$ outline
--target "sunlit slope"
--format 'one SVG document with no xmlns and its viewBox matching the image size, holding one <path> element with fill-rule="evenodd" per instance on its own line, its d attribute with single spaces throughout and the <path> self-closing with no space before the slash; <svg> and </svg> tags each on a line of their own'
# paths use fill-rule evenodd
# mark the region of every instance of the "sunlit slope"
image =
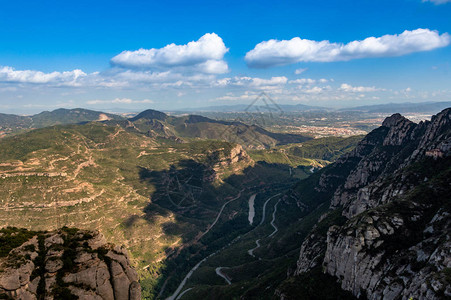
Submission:
<svg viewBox="0 0 451 300">
<path fill-rule="evenodd" d="M 268 163 L 284 164 L 295 168 L 301 166 L 308 167 L 308 169 L 315 168 L 321 168 L 335 161 L 340 156 L 352 150 L 362 138 L 362 136 L 353 136 L 348 138 L 336 137 L 328 137 L 309 140 L 302 143 L 298 143 L 274 147 L 262 150 L 249 150 L 249 155 L 256 161 L 264 161 Z"/>
<path fill-rule="evenodd" d="M 173 207 L 164 200 L 153 199 L 157 188 L 162 185 L 155 174 L 165 174 L 171 169 L 183 168 L 188 162 L 200 165 L 210 165 L 211 186 L 220 185 L 223 177 L 237 173 L 252 162 L 248 157 L 229 162 L 227 158 L 236 146 L 228 143 L 202 141 L 172 146 L 161 145 L 151 138 L 130 133 L 118 126 L 113 127 L 95 123 L 82 125 L 58 126 L 36 130 L 17 136 L 5 138 L 0 141 L 0 221 L 3 226 L 12 226 L 29 228 L 35 230 L 50 230 L 64 225 L 90 229 L 99 229 L 110 241 L 125 245 L 131 252 L 138 265 L 151 265 L 158 269 L 158 264 L 166 258 L 166 252 L 182 245 L 182 241 L 191 239 L 208 225 L 215 217 L 216 207 L 221 205 L 221 197 L 215 202 L 207 203 L 200 201 L 189 205 L 196 205 L 203 217 L 195 222 L 183 216 L 185 203 L 180 204 L 181 208 Z M 202 174 L 208 173 L 204 169 Z"/>
</svg>

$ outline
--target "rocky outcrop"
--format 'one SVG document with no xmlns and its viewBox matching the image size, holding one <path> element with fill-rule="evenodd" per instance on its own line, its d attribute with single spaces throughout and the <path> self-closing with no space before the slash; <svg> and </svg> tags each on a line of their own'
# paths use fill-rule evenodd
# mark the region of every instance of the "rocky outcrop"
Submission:
<svg viewBox="0 0 451 300">
<path fill-rule="evenodd" d="M 226 171 L 232 171 L 235 173 L 242 171 L 246 167 L 253 165 L 254 162 L 240 144 L 236 144 L 229 150 L 223 149 L 219 149 L 210 154 L 210 158 L 212 165 L 212 171 L 208 178 L 205 179 L 205 181 L 213 181 L 219 178 Z"/>
<path fill-rule="evenodd" d="M 357 297 L 364 296 L 370 299 L 439 299 L 451 297 L 451 167 L 451 109 L 446 109 L 428 121 L 416 124 L 397 114 L 386 119 L 381 126 L 372 132 L 351 152 L 343 156 L 332 165 L 325 168 L 316 184 L 316 189 L 330 198 L 330 209 L 341 214 L 347 221 L 340 223 L 333 219 L 322 218 L 317 225 L 330 228 L 322 233 L 314 228 L 302 245 L 295 275 L 307 273 L 314 268 L 320 267 L 327 274 L 334 276 L 344 290 L 352 292 Z M 344 165 L 349 168 L 338 172 Z"/>
<path fill-rule="evenodd" d="M 124 248 L 108 244 L 99 232 L 63 228 L 62 230 L 51 232 L 33 232 L 33 237 L 18 247 L 11 250 L 8 256 L 0 259 L 0 297 L 18 299 L 71 299 L 141 299 L 141 292 L 137 274 L 131 265 L 127 252 Z M 12 234 L 10 238 L 15 238 Z"/>
<path fill-rule="evenodd" d="M 385 207 L 371 212 L 371 216 L 362 216 L 348 223 L 343 227 L 334 226 L 330 228 L 327 237 L 327 248 L 323 265 L 327 273 L 340 278 L 342 288 L 351 292 L 358 297 L 363 294 L 370 299 L 396 299 L 400 297 L 404 299 L 440 299 L 444 296 L 451 297 L 451 287 L 448 275 L 451 265 L 451 237 L 449 233 L 451 222 L 450 214 L 439 209 L 430 222 L 427 223 L 421 232 L 417 232 L 418 227 L 425 222 L 425 207 L 412 205 L 411 207 L 404 207 L 413 210 L 409 217 L 403 216 L 392 206 Z"/>
</svg>

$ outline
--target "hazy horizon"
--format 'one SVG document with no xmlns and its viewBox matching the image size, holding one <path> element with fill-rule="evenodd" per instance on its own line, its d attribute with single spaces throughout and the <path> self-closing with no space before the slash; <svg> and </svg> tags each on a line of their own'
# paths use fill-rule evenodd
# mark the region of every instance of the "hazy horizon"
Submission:
<svg viewBox="0 0 451 300">
<path fill-rule="evenodd" d="M 104 108 L 76 106 L 62 107 L 55 107 L 47 109 L 41 109 L 36 107 L 32 108 L 24 108 L 0 110 L 0 114 L 9 114 L 27 116 L 38 114 L 42 112 L 49 111 L 51 112 L 60 109 L 66 109 L 70 110 L 75 109 L 84 109 L 108 113 L 116 113 L 120 114 L 125 113 L 130 113 L 135 114 L 147 110 L 155 110 L 165 112 L 203 112 L 201 111 L 210 112 L 239 112 L 244 110 L 252 101 L 246 103 L 242 103 L 219 105 L 192 107 L 184 107 L 168 109 L 161 109 L 151 106 L 138 108 L 132 107 L 124 108 L 118 107 Z M 441 103 L 449 105 L 451 101 L 426 101 L 424 102 L 419 102 L 415 103 L 411 102 L 397 102 L 383 103 L 379 105 L 397 105 L 420 104 L 437 104 Z M 368 105 L 340 106 L 317 106 L 311 105 L 312 109 L 318 108 L 319 109 L 324 109 L 333 111 L 335 110 L 352 109 L 366 106 Z M 285 106 L 294 106 L 297 104 L 285 104 L 275 103 L 278 105 Z M 369 104 L 370 107 L 376 107 L 380 104 Z M 236 107 L 240 107 L 240 109 L 233 109 Z M 433 111 L 429 111 L 426 113 L 430 113 Z M 262 105 L 261 103 L 256 105 Z M 227 110 L 228 107 L 231 110 Z M 304 105 L 304 104 L 298 103 Z"/>
</svg>

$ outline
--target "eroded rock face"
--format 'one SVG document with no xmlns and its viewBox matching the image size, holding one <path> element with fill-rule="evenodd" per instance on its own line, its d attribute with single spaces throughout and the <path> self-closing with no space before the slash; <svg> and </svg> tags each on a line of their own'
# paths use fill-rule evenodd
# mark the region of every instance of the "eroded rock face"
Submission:
<svg viewBox="0 0 451 300">
<path fill-rule="evenodd" d="M 397 114 L 388 118 L 383 122 L 383 126 L 368 135 L 362 142 L 368 139 L 370 135 L 377 136 L 375 145 L 371 151 L 362 157 L 358 164 L 352 170 L 346 179 L 345 183 L 336 190 L 331 203 L 333 208 L 344 207 L 343 214 L 349 218 L 354 216 L 368 209 L 387 203 L 388 199 L 404 194 L 417 184 L 419 178 L 404 178 L 402 173 L 404 168 L 424 158 L 427 151 L 433 150 L 439 152 L 442 157 L 447 157 L 451 155 L 451 109 L 447 109 L 432 117 L 431 121 L 422 122 L 416 124 Z M 386 187 L 385 182 L 388 177 L 392 177 L 390 186 Z M 349 157 L 343 156 L 340 160 L 349 160 Z M 358 146 L 353 152 L 361 152 Z"/>
<path fill-rule="evenodd" d="M 327 273 L 340 278 L 342 288 L 349 291 L 359 297 L 363 292 L 368 299 L 410 299 L 438 299 L 451 296 L 451 287 L 446 278 L 447 271 L 451 266 L 451 238 L 449 231 L 451 224 L 451 218 L 449 213 L 439 211 L 433 219 L 426 227 L 430 232 L 429 237 L 425 239 L 414 237 L 418 234 L 415 230 L 425 217 L 421 209 L 415 211 L 417 218 L 406 220 L 395 213 L 387 214 L 387 208 L 381 208 L 369 216 L 358 218 L 341 228 L 334 226 L 329 229 L 327 240 L 327 249 L 323 265 Z"/>
<path fill-rule="evenodd" d="M 71 295 L 80 299 L 109 299 L 124 300 L 141 298 L 141 290 L 136 272 L 131 265 L 126 249 L 106 243 L 105 239 L 99 232 L 73 229 L 64 229 L 48 233 L 38 232 L 29 240 L 17 248 L 11 250 L 8 256 L 0 259 L 0 295 L 16 299 L 37 299 L 45 294 L 45 299 L 65 299 Z"/>
<path fill-rule="evenodd" d="M 335 180 L 326 169 L 317 185 L 319 189 L 332 195 L 330 209 L 342 214 L 346 221 L 338 225 L 333 222 L 329 223 L 327 234 L 320 234 L 314 229 L 303 242 L 295 274 L 304 273 L 320 265 L 324 272 L 337 278 L 343 289 L 351 292 L 357 297 L 364 296 L 370 299 L 441 299 L 451 297 L 451 218 L 451 109 L 446 109 L 428 121 L 415 124 L 398 114 L 386 119 L 382 126 L 371 133 L 350 153 L 341 157 L 330 169 L 348 165 L 352 167 L 344 173 L 346 177 L 336 188 L 324 183 Z"/>
<path fill-rule="evenodd" d="M 219 149 L 211 154 L 212 159 L 214 162 L 211 169 L 212 173 L 209 173 L 208 177 L 204 178 L 204 181 L 213 181 L 219 178 L 224 171 L 229 169 L 236 173 L 240 172 L 246 167 L 250 166 L 254 164 L 254 162 L 240 144 L 236 144 L 229 152 L 224 152 L 223 149 Z"/>
</svg>

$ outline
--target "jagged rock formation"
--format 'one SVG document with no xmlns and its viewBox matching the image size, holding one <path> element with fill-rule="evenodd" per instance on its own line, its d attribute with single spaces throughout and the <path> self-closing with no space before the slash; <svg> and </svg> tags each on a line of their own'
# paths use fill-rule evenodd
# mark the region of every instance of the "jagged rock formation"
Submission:
<svg viewBox="0 0 451 300">
<path fill-rule="evenodd" d="M 108 244 L 99 232 L 64 228 L 58 231 L 48 232 L 33 232 L 8 229 L 2 230 L 0 237 L 4 243 L 13 243 L 23 237 L 31 237 L 18 247 L 12 249 L 6 257 L 0 258 L 0 298 L 13 299 L 123 299 L 141 299 L 141 291 L 137 274 L 130 264 L 127 252 L 124 248 Z"/>
<path fill-rule="evenodd" d="M 416 124 L 397 114 L 386 119 L 381 126 L 366 136 L 353 151 L 341 157 L 337 162 L 323 170 L 316 182 L 314 194 L 319 199 L 328 199 L 330 211 L 322 217 L 302 245 L 295 275 L 305 274 L 316 268 L 321 268 L 326 273 L 336 278 L 343 289 L 351 292 L 357 297 L 364 296 L 370 299 L 439 299 L 451 297 L 451 117 L 451 109 L 446 109 L 428 121 Z M 308 208 L 310 203 L 304 204 L 302 185 L 295 192 L 296 199 Z"/>
<path fill-rule="evenodd" d="M 213 168 L 216 173 L 224 172 L 222 170 L 232 167 L 235 173 L 239 171 L 245 166 L 253 165 L 254 162 L 243 148 L 242 146 L 237 144 L 232 147 L 229 151 L 225 152 L 224 149 L 218 149 L 211 155 L 214 162 Z"/>
</svg>

